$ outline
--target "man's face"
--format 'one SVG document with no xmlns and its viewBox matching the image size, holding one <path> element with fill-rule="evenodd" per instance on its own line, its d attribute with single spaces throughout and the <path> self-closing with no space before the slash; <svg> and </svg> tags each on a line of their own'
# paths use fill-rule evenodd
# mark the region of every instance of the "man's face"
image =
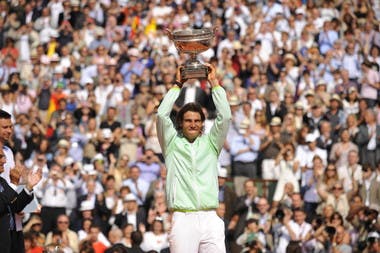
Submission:
<svg viewBox="0 0 380 253">
<path fill-rule="evenodd" d="M 4 170 L 4 165 L 6 162 L 6 158 L 4 152 L 2 148 L 0 148 L 0 172 L 1 174 Z"/>
<path fill-rule="evenodd" d="M 258 203 L 257 202 L 257 207 L 258 209 L 261 214 L 265 214 L 268 210 L 269 206 L 268 202 L 264 199 L 260 199 Z"/>
<path fill-rule="evenodd" d="M 201 119 L 201 115 L 197 112 L 189 111 L 187 111 L 184 115 L 182 122 L 182 131 L 185 138 L 191 142 L 192 142 L 200 135 L 202 131 L 203 123 Z"/>
<path fill-rule="evenodd" d="M 97 240 L 98 236 L 99 232 L 100 232 L 98 228 L 94 227 L 93 227 L 91 228 L 90 229 L 89 236 L 91 241 L 94 242 L 96 242 L 98 239 Z"/>
<path fill-rule="evenodd" d="M 294 221 L 299 224 L 302 224 L 304 221 L 306 217 L 307 216 L 303 213 L 305 212 L 300 211 L 296 211 L 294 214 Z"/>
<path fill-rule="evenodd" d="M 246 182 L 245 185 L 245 191 L 247 194 L 248 195 L 254 195 L 256 191 L 256 187 L 255 187 L 254 183 L 249 181 L 250 182 Z"/>
<path fill-rule="evenodd" d="M 0 141 L 4 143 L 5 142 L 6 142 L 11 138 L 13 130 L 13 126 L 11 120 L 12 119 L 0 119 Z"/>
<path fill-rule="evenodd" d="M 69 225 L 69 219 L 66 217 L 59 217 L 59 219 L 57 221 L 57 227 L 59 231 L 66 231 L 68 229 Z"/>
</svg>

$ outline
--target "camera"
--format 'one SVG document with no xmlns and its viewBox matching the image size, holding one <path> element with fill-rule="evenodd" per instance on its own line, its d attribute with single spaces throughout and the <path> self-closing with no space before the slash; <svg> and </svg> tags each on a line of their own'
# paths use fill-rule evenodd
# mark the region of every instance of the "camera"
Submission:
<svg viewBox="0 0 380 253">
<path fill-rule="evenodd" d="M 334 236 L 336 232 L 336 231 L 335 227 L 331 226 L 327 226 L 325 229 L 325 231 L 328 235 L 330 237 Z"/>
<path fill-rule="evenodd" d="M 275 213 L 275 216 L 281 223 L 284 217 L 285 217 L 285 213 L 282 209 L 278 209 Z"/>
</svg>

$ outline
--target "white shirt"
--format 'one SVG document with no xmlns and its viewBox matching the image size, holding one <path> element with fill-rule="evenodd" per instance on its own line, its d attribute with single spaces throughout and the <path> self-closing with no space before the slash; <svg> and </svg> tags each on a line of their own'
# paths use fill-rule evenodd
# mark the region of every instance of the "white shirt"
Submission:
<svg viewBox="0 0 380 253">
<path fill-rule="evenodd" d="M 312 161 L 315 155 L 317 155 L 321 158 L 324 165 L 326 166 L 327 164 L 327 154 L 326 150 L 321 149 L 317 147 L 313 151 L 309 149 L 307 145 L 305 147 L 301 146 L 297 147 L 296 154 L 296 159 L 300 161 L 300 165 L 301 167 L 305 166 L 309 168 L 312 168 L 313 163 Z"/>
<path fill-rule="evenodd" d="M 352 189 L 352 176 L 360 185 L 362 182 L 362 166 L 357 164 L 353 166 L 346 166 L 338 167 L 337 171 L 338 173 L 339 179 L 343 181 L 343 186 L 346 193 Z"/>
<path fill-rule="evenodd" d="M 71 183 L 70 182 L 66 180 L 65 183 L 61 180 L 59 180 L 55 185 L 52 179 L 48 179 L 48 181 L 46 185 L 42 190 L 44 193 L 41 203 L 43 206 L 52 207 L 61 207 L 66 208 L 67 202 L 67 198 L 66 193 L 68 189 L 68 185 L 70 185 L 73 187 Z"/>
<path fill-rule="evenodd" d="M 6 163 L 4 165 L 4 170 L 2 174 L 1 172 L 1 176 L 6 180 L 9 185 L 10 181 L 10 170 L 14 168 L 15 166 L 14 158 L 12 150 L 8 147 L 7 146 L 3 146 L 3 151 L 6 159 Z"/>
<path fill-rule="evenodd" d="M 152 250 L 156 250 L 154 251 L 160 252 L 161 250 L 169 247 L 168 237 L 167 233 L 164 233 L 159 235 L 155 235 L 153 232 L 149 231 L 147 232 L 145 232 L 142 244 L 141 243 L 141 248 L 146 252 Z"/>
<path fill-rule="evenodd" d="M 312 227 L 311 224 L 305 222 L 300 225 L 292 220 L 289 223 L 289 225 L 292 230 L 295 234 L 296 236 L 296 240 L 300 240 L 306 236 L 309 231 L 311 231 Z M 289 232 L 285 226 L 282 226 L 280 230 L 281 232 L 281 236 L 279 240 L 279 244 L 275 252 L 278 253 L 285 253 L 290 240 L 291 240 Z"/>
</svg>

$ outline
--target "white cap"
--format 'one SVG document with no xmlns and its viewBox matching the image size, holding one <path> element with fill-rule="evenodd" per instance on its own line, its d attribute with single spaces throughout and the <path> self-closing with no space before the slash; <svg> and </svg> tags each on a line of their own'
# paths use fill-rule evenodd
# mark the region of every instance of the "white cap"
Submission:
<svg viewBox="0 0 380 253">
<path fill-rule="evenodd" d="M 295 14 L 300 14 L 305 15 L 305 10 L 301 7 L 299 8 L 297 8 L 295 12 Z"/>
<path fill-rule="evenodd" d="M 67 140 L 63 139 L 59 140 L 59 141 L 57 145 L 58 145 L 58 147 L 68 148 L 70 144 Z"/>
<path fill-rule="evenodd" d="M 102 128 L 102 132 L 103 138 L 110 138 L 112 137 L 112 133 L 111 129 L 107 128 L 104 128 L 103 130 Z"/>
<path fill-rule="evenodd" d="M 131 48 L 130 50 L 129 48 L 128 55 L 131 56 L 139 57 L 139 50 L 136 48 Z"/>
<path fill-rule="evenodd" d="M 242 120 L 239 126 L 240 129 L 248 129 L 250 127 L 250 123 L 249 119 L 246 119 L 246 118 Z"/>
<path fill-rule="evenodd" d="M 60 60 L 60 56 L 56 53 L 55 53 L 49 57 L 49 61 L 52 62 L 59 62 Z"/>
<path fill-rule="evenodd" d="M 64 159 L 63 166 L 66 167 L 72 165 L 74 163 L 74 159 L 71 157 L 67 157 Z"/>
<path fill-rule="evenodd" d="M 130 201 L 137 201 L 137 199 L 133 193 L 130 193 L 126 195 L 124 199 L 125 202 Z"/>
<path fill-rule="evenodd" d="M 94 169 L 94 165 L 92 164 L 84 164 L 82 169 L 82 173 L 85 174 L 92 175 L 96 175 L 97 173 L 98 172 Z"/>
<path fill-rule="evenodd" d="M 225 178 L 229 177 L 228 176 L 228 172 L 226 168 L 222 167 L 221 166 L 218 170 L 218 177 Z"/>
<path fill-rule="evenodd" d="M 91 77 L 87 77 L 83 79 L 83 84 L 89 84 L 87 83 L 93 84 L 94 82 L 92 78 Z"/>
<path fill-rule="evenodd" d="M 98 153 L 93 157 L 92 162 L 97 161 L 104 161 L 104 156 L 100 153 Z"/>
<path fill-rule="evenodd" d="M 59 36 L 59 34 L 57 30 L 51 30 L 49 34 L 51 36 L 49 37 L 58 38 Z"/>
<path fill-rule="evenodd" d="M 78 210 L 83 211 L 87 211 L 92 210 L 94 209 L 94 205 L 92 201 L 88 200 L 85 200 L 81 202 L 80 209 Z"/>
<path fill-rule="evenodd" d="M 63 74 L 64 71 L 62 66 L 59 65 L 54 68 L 54 73 L 57 74 Z"/>
<path fill-rule="evenodd" d="M 127 129 L 131 130 L 129 129 L 134 129 L 135 128 L 134 124 L 129 123 L 125 125 L 125 129 L 129 130 Z"/>
<path fill-rule="evenodd" d="M 317 135 L 312 133 L 310 133 L 306 135 L 305 141 L 308 142 L 313 142 L 317 139 Z"/>
</svg>

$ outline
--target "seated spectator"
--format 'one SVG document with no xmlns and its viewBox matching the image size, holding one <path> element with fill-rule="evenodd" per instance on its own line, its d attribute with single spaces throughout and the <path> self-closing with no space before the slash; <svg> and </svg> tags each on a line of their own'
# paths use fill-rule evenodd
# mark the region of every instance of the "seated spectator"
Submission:
<svg viewBox="0 0 380 253">
<path fill-rule="evenodd" d="M 63 214 L 59 216 L 58 217 L 56 222 L 57 224 L 57 229 L 49 232 L 46 237 L 45 245 L 47 246 L 51 244 L 59 245 L 58 241 L 59 242 L 62 242 L 62 246 L 69 248 L 72 252 L 78 252 L 79 243 L 78 236 L 75 232 L 69 229 L 69 218 L 67 215 Z"/>
<path fill-rule="evenodd" d="M 341 184 L 338 180 L 333 186 L 331 190 L 323 189 L 322 187 L 318 187 L 318 193 L 321 198 L 323 202 L 322 205 L 331 205 L 334 207 L 335 211 L 339 212 L 344 218 L 348 215 L 349 207 L 348 199 L 350 199 L 348 194 L 345 193 L 343 187 L 342 182 Z"/>
<path fill-rule="evenodd" d="M 130 248 L 132 247 L 132 240 L 131 236 L 133 231 L 134 231 L 134 227 L 132 223 L 127 223 L 121 228 L 122 230 L 122 235 L 121 242 L 125 247 Z"/>
<path fill-rule="evenodd" d="M 151 230 L 150 231 L 146 231 L 143 235 L 143 240 L 141 246 L 141 248 L 145 251 L 154 250 L 158 252 L 162 250 L 167 249 L 169 246 L 168 235 L 166 231 L 165 233 L 163 222 L 163 220 L 159 218 L 156 218 L 153 222 L 151 226 Z"/>
<path fill-rule="evenodd" d="M 353 143 L 350 139 L 350 135 L 349 134 L 348 129 L 343 128 L 340 133 L 340 141 L 334 144 L 332 147 L 330 155 L 330 161 L 334 161 L 337 168 L 338 167 L 347 166 L 348 159 L 348 155 L 351 150 L 358 152 L 358 148 L 357 145 Z"/>
</svg>

